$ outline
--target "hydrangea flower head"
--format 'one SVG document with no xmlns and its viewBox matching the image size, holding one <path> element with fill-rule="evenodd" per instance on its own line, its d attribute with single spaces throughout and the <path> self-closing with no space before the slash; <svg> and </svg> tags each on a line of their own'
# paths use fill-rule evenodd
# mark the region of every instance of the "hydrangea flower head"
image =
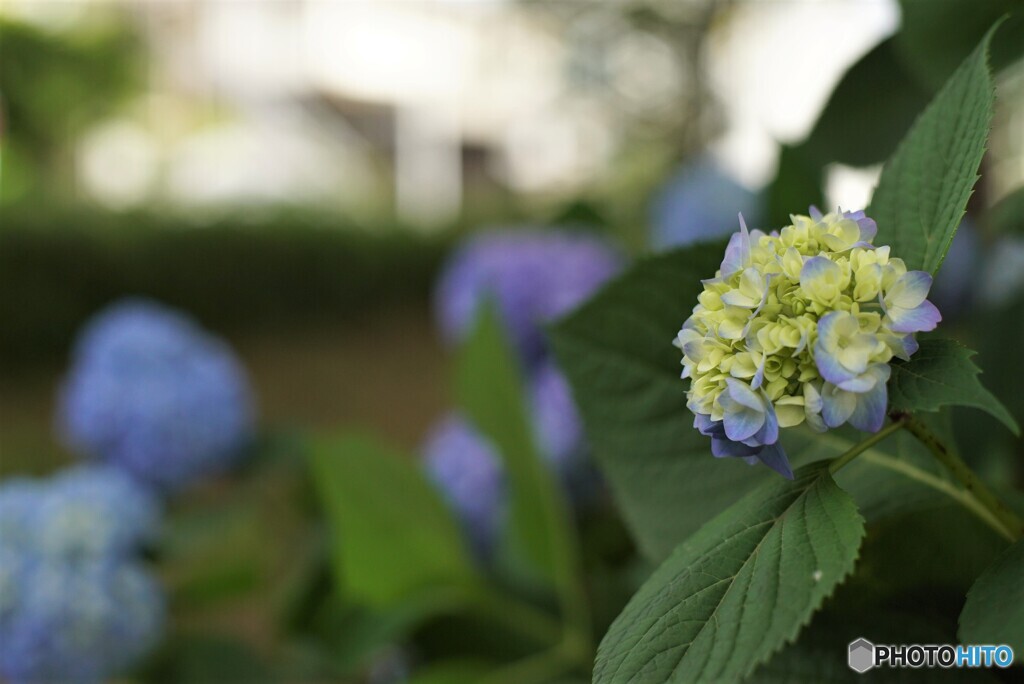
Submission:
<svg viewBox="0 0 1024 684">
<path fill-rule="evenodd" d="M 91 560 L 73 564 L 32 562 L 18 556 L 20 576 L 14 579 L 19 591 L 17 601 L 0 620 L 0 676 L 11 682 L 69 682 L 98 683 L 123 670 L 151 648 L 160 636 L 165 610 L 162 592 L 152 578 L 135 563 L 124 561 Z"/>
<path fill-rule="evenodd" d="M 617 272 L 623 263 L 619 253 L 597 237 L 575 232 L 519 229 L 489 232 L 473 237 L 454 253 L 444 268 L 435 295 L 435 307 L 442 336 L 450 343 L 461 342 L 471 331 L 481 304 L 488 296 L 495 301 L 511 340 L 527 365 L 534 366 L 543 358 L 545 349 L 541 325 L 567 312 L 580 303 Z"/>
<path fill-rule="evenodd" d="M 874 246 L 876 223 L 862 212 L 821 213 L 812 207 L 809 216 L 791 216 L 792 224 L 770 234 L 748 229 L 741 218 L 741 228 L 729 241 L 720 269 L 705 285 L 691 316 L 685 321 L 673 344 L 682 350 L 683 377 L 691 380 L 687 405 L 695 415 L 695 428 L 712 439 L 712 452 L 715 457 L 741 457 L 752 463 L 762 462 L 787 477 L 793 477 L 787 458 L 778 442 L 780 429 L 805 423 L 818 432 L 848 423 L 863 431 L 879 431 L 885 418 L 891 358 L 908 359 L 917 349 L 914 333 L 934 329 L 942 316 L 927 298 L 933 279 L 927 273 L 911 270 L 885 246 Z"/>
<path fill-rule="evenodd" d="M 160 504 L 152 492 L 119 469 L 102 465 L 83 465 L 63 472 L 49 482 L 38 502 L 34 523 L 34 546 L 40 554 L 69 560 L 115 556 L 127 556 L 155 538 L 160 524 Z"/>
<path fill-rule="evenodd" d="M 162 590 L 138 562 L 139 546 L 155 534 L 160 512 L 154 493 L 120 470 L 107 465 L 77 466 L 46 480 L 14 479 L 0 484 L 0 655 L 0 680 L 14 683 L 48 681 L 99 683 L 122 671 L 153 646 L 162 628 L 164 609 Z"/>
<path fill-rule="evenodd" d="M 252 395 L 245 371 L 227 346 L 178 313 L 146 300 L 131 299 L 110 306 L 86 325 L 73 351 L 73 365 L 61 388 L 58 421 L 61 432 L 72 449 L 122 468 L 140 480 L 163 490 L 178 488 L 203 475 L 222 469 L 232 462 L 251 435 L 254 419 Z"/>
</svg>

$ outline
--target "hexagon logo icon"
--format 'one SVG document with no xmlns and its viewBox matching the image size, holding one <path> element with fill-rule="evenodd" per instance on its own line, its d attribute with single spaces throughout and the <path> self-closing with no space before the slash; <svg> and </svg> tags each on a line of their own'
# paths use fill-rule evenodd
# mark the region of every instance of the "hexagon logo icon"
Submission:
<svg viewBox="0 0 1024 684">
<path fill-rule="evenodd" d="M 874 667 L 874 645 L 870 642 L 863 638 L 859 638 L 849 644 L 848 659 L 848 664 L 851 669 L 859 673 L 863 673 Z"/>
</svg>

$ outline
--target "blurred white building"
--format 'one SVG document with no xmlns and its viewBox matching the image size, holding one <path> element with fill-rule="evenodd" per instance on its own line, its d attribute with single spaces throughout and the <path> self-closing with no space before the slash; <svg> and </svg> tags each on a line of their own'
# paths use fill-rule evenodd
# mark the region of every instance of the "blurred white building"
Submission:
<svg viewBox="0 0 1024 684">
<path fill-rule="evenodd" d="M 557 5 L 558 12 L 580 15 L 568 23 L 507 0 L 430 1 L 364 0 L 159 0 L 113 3 L 6 0 L 2 10 L 58 28 L 89 19 L 92 9 L 121 10 L 137 24 L 152 52 L 148 91 L 136 104 L 100 126 L 82 141 L 78 166 L 83 189 L 115 208 L 157 202 L 196 207 L 288 202 L 320 204 L 358 214 L 396 211 L 403 220 L 425 226 L 441 224 L 459 214 L 468 194 L 510 191 L 542 197 L 568 197 L 604 174 L 623 139 L 621 113 L 593 89 L 573 87 L 598 72 L 619 107 L 631 114 L 648 110 L 670 117 L 681 93 L 691 86 L 665 40 L 622 21 L 620 13 L 587 3 Z M 725 132 L 711 148 L 719 163 L 754 188 L 771 178 L 779 142 L 804 136 L 843 70 L 898 25 L 895 0 L 781 3 L 738 3 L 713 25 L 704 61 L 711 89 L 723 103 Z M 864 196 L 873 176 L 840 170 L 830 186 L 855 197 Z M 707 0 L 686 0 L 675 5 L 680 12 L 712 7 Z M 821 27 L 843 25 L 843 42 Z"/>
</svg>

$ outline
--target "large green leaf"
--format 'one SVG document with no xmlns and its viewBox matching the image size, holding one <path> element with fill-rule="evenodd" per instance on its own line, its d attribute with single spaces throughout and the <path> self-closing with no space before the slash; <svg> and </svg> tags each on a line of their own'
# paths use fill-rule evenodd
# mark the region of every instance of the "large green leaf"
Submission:
<svg viewBox="0 0 1024 684">
<path fill-rule="evenodd" d="M 893 408 L 905 411 L 935 411 L 946 405 L 970 406 L 984 410 L 1001 421 L 1017 435 L 1020 431 L 1017 422 L 1002 404 L 981 383 L 978 376 L 981 371 L 970 358 L 976 353 L 952 340 L 944 339 L 929 339 L 921 342 L 920 348 L 908 362 L 892 364 L 892 374 L 889 385 L 890 403 Z"/>
<path fill-rule="evenodd" d="M 865 526 L 852 499 L 836 485 L 823 462 L 799 469 L 793 482 L 776 478 L 762 485 L 707 524 L 674 551 L 626 606 L 601 643 L 595 665 L 594 682 L 658 682 L 733 681 L 745 676 L 795 637 L 825 599 L 853 568 Z"/>
<path fill-rule="evenodd" d="M 692 415 L 686 407 L 686 383 L 680 379 L 680 352 L 670 344 L 702 291 L 700 279 L 712 277 L 720 264 L 725 246 L 718 242 L 644 259 L 552 330 L 553 347 L 572 385 L 595 456 L 606 477 L 633 536 L 646 556 L 659 563 L 676 545 L 770 474 L 765 469 L 753 468 L 736 459 L 713 459 L 708 439 L 692 428 Z"/>
<path fill-rule="evenodd" d="M 943 260 L 962 217 L 976 180 L 979 164 L 984 153 L 993 110 L 994 86 L 986 58 L 994 26 L 974 51 L 961 65 L 916 122 L 885 166 L 868 212 L 878 223 L 880 244 L 887 243 L 892 246 L 894 255 L 901 257 L 909 268 L 935 272 Z"/>
<path fill-rule="evenodd" d="M 479 586 L 480 579 L 454 519 L 412 458 L 360 435 L 321 440 L 314 445 L 312 464 L 315 482 L 332 530 L 331 550 L 335 575 L 347 596 L 372 606 L 385 607 L 429 593 L 436 596 L 444 589 L 461 591 Z"/>
<path fill-rule="evenodd" d="M 578 541 L 573 531 L 567 504 L 551 472 L 538 455 L 527 414 L 524 394 L 515 357 L 504 336 L 503 328 L 492 306 L 485 306 L 476 329 L 463 350 L 458 366 L 456 388 L 460 406 L 473 423 L 495 444 L 504 462 L 509 487 L 511 528 L 513 547 L 523 554 L 535 570 L 558 590 L 563 600 L 563 607 L 571 611 L 583 611 L 580 594 Z M 582 623 L 582 615 L 568 616 Z"/>
<path fill-rule="evenodd" d="M 1024 652 L 1024 565 L 1024 540 L 1018 540 L 1000 556 L 978 579 L 968 593 L 967 600 L 960 617 L 959 636 L 964 643 L 997 644 L 1008 644 L 1018 653 Z"/>
</svg>

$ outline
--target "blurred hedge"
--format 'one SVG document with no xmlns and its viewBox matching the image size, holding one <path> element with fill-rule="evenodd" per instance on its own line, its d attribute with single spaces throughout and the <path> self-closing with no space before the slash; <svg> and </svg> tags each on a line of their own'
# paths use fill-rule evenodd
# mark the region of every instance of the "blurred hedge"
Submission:
<svg viewBox="0 0 1024 684">
<path fill-rule="evenodd" d="M 66 351 L 77 327 L 102 305 L 125 294 L 147 295 L 189 311 L 211 329 L 226 332 L 283 326 L 297 322 L 334 321 L 400 301 L 426 302 L 430 286 L 450 239 L 419 237 L 399 226 L 356 227 L 329 216 L 285 213 L 217 220 L 197 224 L 170 217 L 150 215 L 111 215 L 90 211 L 38 210 L 30 212 L 3 212 L 0 229 L 0 365 L 14 367 L 28 360 L 50 359 Z"/>
</svg>

